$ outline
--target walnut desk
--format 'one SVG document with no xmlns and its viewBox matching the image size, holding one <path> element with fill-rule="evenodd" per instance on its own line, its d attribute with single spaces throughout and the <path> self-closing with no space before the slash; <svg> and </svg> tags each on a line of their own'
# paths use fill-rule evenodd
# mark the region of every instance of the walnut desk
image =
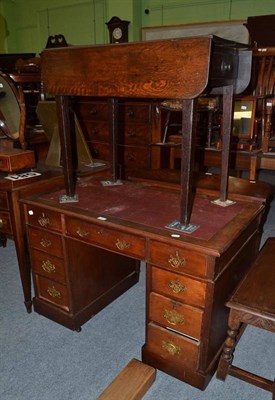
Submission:
<svg viewBox="0 0 275 400">
<path fill-rule="evenodd" d="M 138 280 L 138 267 L 134 262 L 141 259 L 147 263 L 146 314 L 146 341 L 141 355 L 145 362 L 195 386 L 204 390 L 215 369 L 226 333 L 227 310 L 224 303 L 244 272 L 252 263 L 258 252 L 262 217 L 265 206 L 259 201 L 228 197 L 228 170 L 233 94 L 243 91 L 249 82 L 251 65 L 251 52 L 235 43 L 212 36 L 98 46 L 80 46 L 45 50 L 42 55 L 42 78 L 44 90 L 56 96 L 60 138 L 62 148 L 65 191 L 30 199 L 23 199 L 35 286 L 34 310 L 72 329 L 77 329 L 94 314 Z M 118 101 L 121 97 L 158 99 L 173 98 L 181 99 L 183 104 L 181 182 L 177 190 L 120 181 L 117 160 L 118 114 Z M 108 97 L 110 142 L 112 150 L 111 180 L 103 184 L 94 177 L 81 185 L 76 183 L 75 174 L 77 163 L 72 106 L 75 96 Z M 196 105 L 198 96 L 205 93 L 215 93 L 223 95 L 223 148 L 219 199 L 204 195 L 194 195 L 193 180 Z"/>
</svg>

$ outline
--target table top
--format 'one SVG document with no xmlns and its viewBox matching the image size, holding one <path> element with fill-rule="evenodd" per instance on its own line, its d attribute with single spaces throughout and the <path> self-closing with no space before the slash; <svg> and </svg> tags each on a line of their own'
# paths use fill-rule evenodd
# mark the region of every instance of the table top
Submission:
<svg viewBox="0 0 275 400">
<path fill-rule="evenodd" d="M 52 209 L 93 222 L 122 230 L 127 230 L 142 236 L 148 237 L 156 235 L 166 241 L 173 240 L 181 241 L 206 248 L 217 255 L 226 250 L 246 228 L 249 223 L 260 215 L 264 208 L 260 201 L 253 202 L 244 200 L 238 200 L 230 206 L 222 207 L 213 203 L 214 197 L 201 194 L 195 196 L 191 222 L 199 225 L 198 229 L 191 233 L 180 232 L 166 226 L 173 220 L 178 219 L 180 211 L 179 202 L 179 190 L 148 185 L 148 181 L 144 186 L 142 182 L 136 183 L 125 181 L 122 185 L 108 186 L 102 186 L 100 178 L 93 176 L 89 176 L 78 181 L 76 189 L 79 198 L 79 202 L 65 203 L 59 203 L 60 196 L 65 194 L 64 189 L 42 195 L 24 199 L 25 203 L 38 205 L 48 209 Z"/>
</svg>

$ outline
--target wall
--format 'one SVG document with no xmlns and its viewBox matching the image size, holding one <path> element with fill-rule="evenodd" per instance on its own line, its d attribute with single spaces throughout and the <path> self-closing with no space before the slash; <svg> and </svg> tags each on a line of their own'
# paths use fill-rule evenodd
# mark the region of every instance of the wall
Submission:
<svg viewBox="0 0 275 400">
<path fill-rule="evenodd" d="M 45 46 L 49 35 L 61 33 L 65 35 L 67 42 L 74 45 L 81 44 L 93 44 L 108 43 L 108 31 L 105 24 L 113 15 L 130 21 L 129 30 L 129 41 L 140 40 L 141 36 L 141 27 L 147 27 L 227 20 L 241 20 L 253 15 L 275 14 L 275 0 L 155 0 L 0 0 L 0 52 L 33 52 L 40 53 Z M 150 11 L 145 14 L 145 10 Z"/>
<path fill-rule="evenodd" d="M 246 20 L 248 16 L 260 15 L 275 14 L 275 0 L 177 0 L 142 0 L 142 27 L 184 24 L 203 22 L 231 20 Z"/>
</svg>

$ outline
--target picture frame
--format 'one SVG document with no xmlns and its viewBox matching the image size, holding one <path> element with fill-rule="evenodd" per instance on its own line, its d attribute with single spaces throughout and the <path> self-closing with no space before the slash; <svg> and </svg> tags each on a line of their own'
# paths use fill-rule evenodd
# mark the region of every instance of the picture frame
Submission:
<svg viewBox="0 0 275 400">
<path fill-rule="evenodd" d="M 142 28 L 142 40 L 154 40 L 174 38 L 197 36 L 214 35 L 230 40 L 246 44 L 249 42 L 249 33 L 245 25 L 246 20 L 232 20 L 230 21 L 217 21 L 202 23 L 178 25 L 162 26 Z"/>
</svg>

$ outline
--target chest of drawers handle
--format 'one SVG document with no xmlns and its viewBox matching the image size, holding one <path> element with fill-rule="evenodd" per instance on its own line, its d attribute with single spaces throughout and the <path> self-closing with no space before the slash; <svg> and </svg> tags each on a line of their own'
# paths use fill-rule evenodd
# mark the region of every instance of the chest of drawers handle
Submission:
<svg viewBox="0 0 275 400">
<path fill-rule="evenodd" d="M 49 240 L 45 238 L 42 238 L 40 242 L 41 246 L 45 248 L 50 247 L 52 244 L 53 243 Z"/>
<path fill-rule="evenodd" d="M 48 287 L 47 290 L 48 293 L 51 297 L 56 298 L 61 298 L 61 294 L 58 290 L 57 291 L 53 285 L 52 287 Z"/>
<path fill-rule="evenodd" d="M 119 239 L 117 239 L 115 244 L 118 249 L 121 250 L 129 249 L 130 247 L 130 243 L 127 242 L 123 240 Z"/>
<path fill-rule="evenodd" d="M 54 264 L 52 264 L 48 259 L 47 261 L 43 261 L 42 266 L 41 266 L 44 271 L 48 273 L 52 273 L 55 272 L 56 268 Z"/>
<path fill-rule="evenodd" d="M 88 112 L 92 115 L 96 115 L 98 112 L 96 108 L 97 107 L 91 107 L 90 111 Z"/>
<path fill-rule="evenodd" d="M 178 280 L 176 281 L 171 280 L 168 284 L 169 287 L 172 291 L 173 292 L 177 294 L 182 293 L 186 291 L 186 286 L 182 284 L 180 284 Z"/>
<path fill-rule="evenodd" d="M 133 130 L 129 130 L 126 134 L 126 136 L 131 137 L 136 137 L 137 135 L 135 131 Z"/>
<path fill-rule="evenodd" d="M 50 224 L 50 221 L 48 217 L 45 217 L 45 215 L 43 212 L 42 214 L 38 219 L 38 224 L 39 222 L 40 226 L 45 227 Z"/>
<path fill-rule="evenodd" d="M 173 356 L 179 355 L 181 351 L 181 348 L 178 346 L 177 346 L 171 342 L 162 341 L 162 348 L 167 351 L 167 352 Z"/>
<path fill-rule="evenodd" d="M 176 251 L 175 255 L 170 255 L 168 259 L 168 263 L 174 268 L 179 268 L 185 265 L 186 264 L 186 260 L 185 259 L 180 257 L 178 251 Z"/>
<path fill-rule="evenodd" d="M 76 232 L 80 237 L 87 237 L 89 234 L 89 232 L 84 230 L 79 227 L 78 228 Z"/>
<path fill-rule="evenodd" d="M 169 323 L 174 326 L 178 325 L 182 325 L 184 322 L 184 316 L 178 313 L 177 311 L 173 310 L 164 310 L 163 316 L 167 321 Z"/>
<path fill-rule="evenodd" d="M 2 219 L 0 219 L 0 228 L 3 228 L 6 223 L 6 221 Z"/>
</svg>

